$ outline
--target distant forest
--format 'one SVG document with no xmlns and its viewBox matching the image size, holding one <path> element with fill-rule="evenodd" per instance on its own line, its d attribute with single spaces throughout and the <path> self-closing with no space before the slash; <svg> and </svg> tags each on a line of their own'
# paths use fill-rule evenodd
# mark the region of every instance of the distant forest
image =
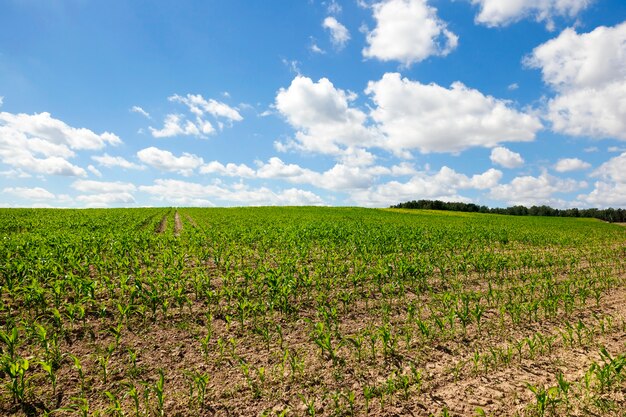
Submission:
<svg viewBox="0 0 626 417">
<path fill-rule="evenodd" d="M 480 206 L 472 203 L 452 202 L 445 202 L 437 200 L 415 200 L 391 206 L 391 208 L 410 209 L 421 209 L 450 211 L 483 213 L 513 215 L 520 216 L 536 216 L 569 217 L 594 218 L 609 222 L 626 222 L 626 210 L 621 208 L 615 209 L 611 208 L 605 209 L 599 209 L 595 208 L 585 209 L 572 208 L 568 209 L 556 209 L 545 205 L 528 207 L 519 205 L 506 208 L 490 208 L 486 206 Z"/>
</svg>

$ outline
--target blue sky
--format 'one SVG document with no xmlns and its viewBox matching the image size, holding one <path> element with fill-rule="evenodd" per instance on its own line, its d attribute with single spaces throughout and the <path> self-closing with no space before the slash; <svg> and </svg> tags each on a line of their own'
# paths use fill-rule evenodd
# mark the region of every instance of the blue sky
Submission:
<svg viewBox="0 0 626 417">
<path fill-rule="evenodd" d="M 557 207 L 626 207 L 626 3 L 620 0 L 413 0 L 175 1 L 0 0 L 0 207 L 229 206 L 254 205 L 350 205 L 382 207 L 413 199 L 437 199 L 499 206 L 545 204 Z"/>
</svg>

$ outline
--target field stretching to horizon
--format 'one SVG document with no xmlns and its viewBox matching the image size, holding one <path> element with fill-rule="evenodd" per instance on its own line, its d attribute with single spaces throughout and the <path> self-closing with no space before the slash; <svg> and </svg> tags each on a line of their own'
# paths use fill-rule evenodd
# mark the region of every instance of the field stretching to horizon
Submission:
<svg viewBox="0 0 626 417">
<path fill-rule="evenodd" d="M 626 402 L 626 227 L 590 219 L 506 216 L 448 212 L 350 208 L 261 207 L 257 208 L 158 208 L 67 210 L 44 209 L 0 209 L 0 415 L 17 416 L 405 416 L 625 416 Z"/>
</svg>

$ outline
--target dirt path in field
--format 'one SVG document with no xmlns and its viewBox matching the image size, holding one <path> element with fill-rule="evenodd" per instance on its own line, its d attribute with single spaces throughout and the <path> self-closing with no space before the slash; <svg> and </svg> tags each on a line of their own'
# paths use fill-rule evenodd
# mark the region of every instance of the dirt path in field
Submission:
<svg viewBox="0 0 626 417">
<path fill-rule="evenodd" d="M 175 212 L 174 221 L 175 219 L 174 234 L 175 236 L 179 236 L 183 228 L 183 225 L 179 215 L 178 211 Z"/>
<path fill-rule="evenodd" d="M 164 215 L 159 224 L 156 230 L 156 233 L 160 234 L 164 233 L 167 228 L 167 215 Z"/>
</svg>

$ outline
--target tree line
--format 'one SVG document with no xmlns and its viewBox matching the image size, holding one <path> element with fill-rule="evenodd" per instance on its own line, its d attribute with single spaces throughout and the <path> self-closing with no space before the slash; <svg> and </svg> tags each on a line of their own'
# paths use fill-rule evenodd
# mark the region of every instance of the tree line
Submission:
<svg viewBox="0 0 626 417">
<path fill-rule="evenodd" d="M 617 209 L 612 208 L 602 209 L 595 208 L 583 209 L 574 208 L 562 209 L 557 209 L 544 205 L 527 207 L 520 205 L 513 206 L 505 208 L 490 208 L 486 206 L 471 203 L 455 202 L 446 202 L 438 200 L 415 200 L 393 205 L 390 208 L 409 209 L 422 209 L 481 213 L 500 214 L 522 216 L 540 216 L 594 218 L 609 222 L 626 222 L 626 209 L 619 208 Z"/>
</svg>

